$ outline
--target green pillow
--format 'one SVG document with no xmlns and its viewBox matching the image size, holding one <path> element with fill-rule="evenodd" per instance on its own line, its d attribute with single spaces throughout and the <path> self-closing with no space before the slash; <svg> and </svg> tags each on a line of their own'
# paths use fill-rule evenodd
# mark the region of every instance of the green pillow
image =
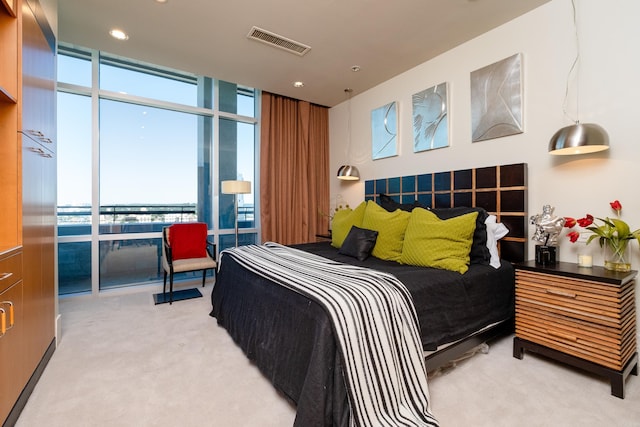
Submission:
<svg viewBox="0 0 640 427">
<path fill-rule="evenodd" d="M 444 269 L 458 272 L 462 274 L 467 271 L 470 260 L 470 251 L 478 213 L 474 212 L 445 220 L 440 219 L 433 213 L 423 208 L 415 208 L 412 212 L 406 231 L 400 263 L 421 266 Z"/>
<path fill-rule="evenodd" d="M 352 226 L 362 227 L 362 222 L 366 207 L 366 202 L 363 202 L 353 210 L 349 208 L 338 210 L 333 216 L 331 224 L 332 228 L 331 232 L 332 238 L 332 246 L 340 249 Z"/>
<path fill-rule="evenodd" d="M 378 231 L 378 236 L 371 255 L 381 259 L 398 261 L 401 257 L 404 237 L 408 222 L 411 215 L 410 213 L 399 209 L 393 212 L 389 212 L 374 202 L 370 200 L 367 205 L 362 224 L 362 228 Z"/>
</svg>

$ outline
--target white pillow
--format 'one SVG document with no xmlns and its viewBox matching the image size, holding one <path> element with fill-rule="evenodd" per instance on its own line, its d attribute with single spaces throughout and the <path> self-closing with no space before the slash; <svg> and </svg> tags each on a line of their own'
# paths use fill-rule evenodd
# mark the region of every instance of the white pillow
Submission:
<svg viewBox="0 0 640 427">
<path fill-rule="evenodd" d="M 491 256 L 489 264 L 496 269 L 500 267 L 500 259 L 497 247 L 497 241 L 507 235 L 509 231 L 505 225 L 501 223 L 497 223 L 497 219 L 495 215 L 489 215 L 485 222 L 487 229 L 487 241 L 486 245 L 489 250 Z"/>
</svg>

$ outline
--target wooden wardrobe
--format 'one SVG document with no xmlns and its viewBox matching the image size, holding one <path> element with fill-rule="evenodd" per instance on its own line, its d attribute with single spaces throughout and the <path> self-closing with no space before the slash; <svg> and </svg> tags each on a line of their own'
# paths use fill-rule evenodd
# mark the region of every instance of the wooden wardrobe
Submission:
<svg viewBox="0 0 640 427">
<path fill-rule="evenodd" d="M 0 116 L 0 222 L 0 326 L 5 325 L 5 332 L 0 338 L 0 421 L 5 425 L 14 425 L 55 348 L 56 289 L 55 284 L 56 177 L 55 38 L 38 0 L 0 0 Z"/>
</svg>

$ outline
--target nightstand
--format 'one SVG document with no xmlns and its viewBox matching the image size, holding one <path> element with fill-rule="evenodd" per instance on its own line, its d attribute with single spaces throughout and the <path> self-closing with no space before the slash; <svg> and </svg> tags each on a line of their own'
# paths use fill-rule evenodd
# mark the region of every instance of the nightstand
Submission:
<svg viewBox="0 0 640 427">
<path fill-rule="evenodd" d="M 564 262 L 543 266 L 530 261 L 516 264 L 516 334 L 513 345 L 513 356 L 519 359 L 523 358 L 525 350 L 545 356 L 607 378 L 611 383 L 611 394 L 624 399 L 626 377 L 630 374 L 638 375 L 638 358 L 636 337 L 635 290 L 636 270 L 625 273 L 610 271 L 598 266 L 587 268 Z"/>
</svg>

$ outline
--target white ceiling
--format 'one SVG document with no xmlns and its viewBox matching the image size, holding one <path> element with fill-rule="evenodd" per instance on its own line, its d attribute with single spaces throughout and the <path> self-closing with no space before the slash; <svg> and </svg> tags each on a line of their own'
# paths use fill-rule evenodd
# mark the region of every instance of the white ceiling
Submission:
<svg viewBox="0 0 640 427">
<path fill-rule="evenodd" d="M 345 100 L 344 88 L 351 88 L 356 95 L 551 0 L 226 0 L 169 0 L 163 4 L 153 0 L 58 0 L 58 25 L 60 41 L 98 49 L 111 53 L 185 71 L 217 78 L 326 106 L 333 106 Z M 253 25 L 312 47 L 303 57 L 246 38 Z M 129 40 L 117 42 L 107 34 L 114 26 L 128 32 Z M 304 88 L 293 88 L 293 81 L 304 81 Z M 355 64 L 362 68 L 358 73 L 350 70 Z"/>
</svg>

